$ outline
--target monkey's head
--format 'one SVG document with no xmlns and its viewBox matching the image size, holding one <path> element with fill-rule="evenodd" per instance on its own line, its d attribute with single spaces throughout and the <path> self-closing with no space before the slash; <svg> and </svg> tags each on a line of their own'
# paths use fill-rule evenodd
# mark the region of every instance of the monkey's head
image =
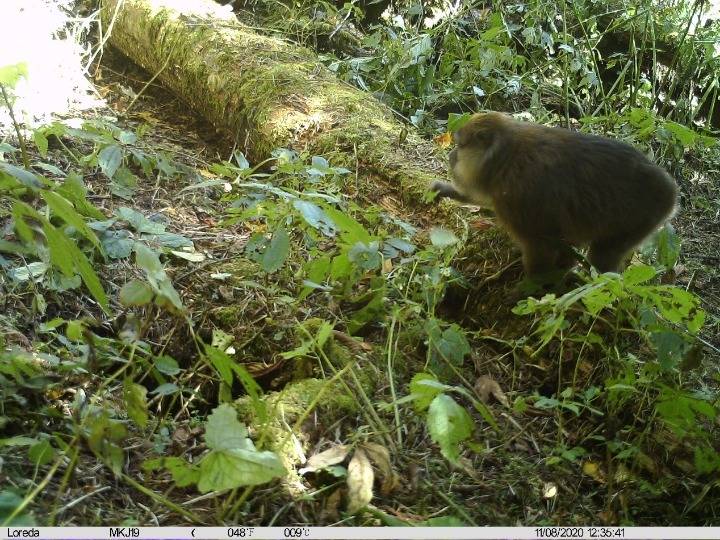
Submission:
<svg viewBox="0 0 720 540">
<path fill-rule="evenodd" d="M 483 188 L 483 168 L 497 153 L 500 148 L 502 135 L 513 120 L 502 113 L 491 112 L 486 114 L 481 113 L 473 115 L 469 121 L 453 134 L 454 141 L 456 146 L 449 154 L 450 168 L 454 180 L 454 184 L 458 191 L 478 204 L 488 204 L 488 193 Z"/>
</svg>

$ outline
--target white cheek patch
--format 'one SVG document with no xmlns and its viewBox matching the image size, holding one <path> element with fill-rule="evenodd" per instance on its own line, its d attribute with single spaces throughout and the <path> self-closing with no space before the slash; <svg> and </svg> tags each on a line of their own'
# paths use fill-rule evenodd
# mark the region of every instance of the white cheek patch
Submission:
<svg viewBox="0 0 720 540">
<path fill-rule="evenodd" d="M 453 175 L 456 185 L 462 189 L 471 184 L 472 182 L 473 173 L 472 169 L 466 166 L 467 161 L 460 159 L 459 158 L 453 170 Z"/>
<path fill-rule="evenodd" d="M 464 153 L 459 155 L 452 172 L 456 189 L 468 198 L 476 205 L 491 208 L 493 207 L 493 201 L 488 195 L 480 190 L 478 184 L 479 177 L 481 173 L 482 165 L 495 150 L 492 146 L 480 159 L 475 153 Z M 477 161 L 480 161 L 480 167 L 477 167 Z"/>
</svg>

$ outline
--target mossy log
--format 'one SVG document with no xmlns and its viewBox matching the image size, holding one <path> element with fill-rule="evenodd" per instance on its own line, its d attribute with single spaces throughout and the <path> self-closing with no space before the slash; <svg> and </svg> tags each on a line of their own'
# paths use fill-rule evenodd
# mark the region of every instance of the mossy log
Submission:
<svg viewBox="0 0 720 540">
<path fill-rule="evenodd" d="M 429 210 L 435 206 L 423 201 L 429 181 L 446 174 L 442 162 L 433 157 L 435 147 L 404 127 L 387 107 L 372 96 L 339 80 L 320 63 L 314 52 L 279 39 L 260 35 L 237 20 L 229 8 L 207 0 L 102 0 L 102 18 L 112 44 L 162 82 L 164 86 L 217 127 L 231 135 L 254 162 L 266 158 L 274 148 L 288 147 L 328 157 L 336 164 L 344 163 L 359 171 L 359 190 L 374 194 L 380 184 L 390 188 L 402 202 L 416 209 Z M 448 223 L 450 218 L 445 211 L 440 219 Z"/>
</svg>

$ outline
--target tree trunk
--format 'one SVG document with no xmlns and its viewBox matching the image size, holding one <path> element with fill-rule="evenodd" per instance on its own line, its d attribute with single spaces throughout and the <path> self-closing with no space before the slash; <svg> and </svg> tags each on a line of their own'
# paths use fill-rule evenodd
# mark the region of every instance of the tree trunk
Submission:
<svg viewBox="0 0 720 540">
<path fill-rule="evenodd" d="M 360 172 L 358 179 L 359 189 L 373 198 L 390 193 L 408 205 L 407 210 L 414 209 L 440 216 L 424 199 L 428 183 L 439 176 L 445 176 L 444 167 L 433 157 L 434 148 L 395 119 L 391 111 L 372 96 L 336 79 L 319 61 L 312 51 L 281 40 L 260 35 L 236 20 L 231 10 L 208 0 L 102 0 L 102 19 L 111 43 L 161 81 L 170 90 L 206 119 L 232 136 L 254 162 L 267 157 L 274 148 L 288 147 L 328 157 L 334 165 L 342 163 Z M 442 221 L 450 222 L 446 207 Z"/>
</svg>

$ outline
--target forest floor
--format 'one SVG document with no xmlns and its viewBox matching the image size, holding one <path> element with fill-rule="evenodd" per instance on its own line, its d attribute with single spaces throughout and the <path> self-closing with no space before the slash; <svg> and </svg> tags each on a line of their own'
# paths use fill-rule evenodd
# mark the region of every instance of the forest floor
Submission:
<svg viewBox="0 0 720 540">
<path fill-rule="evenodd" d="M 684 525 L 717 522 L 717 504 L 697 496 L 703 489 L 693 481 L 682 482 L 682 463 L 663 463 L 658 453 L 645 471 L 633 471 L 624 488 L 611 492 L 602 448 L 595 436 L 608 426 L 584 415 L 568 420 L 554 410 L 517 409 L 519 397 L 554 394 L 563 374 L 551 364 L 555 349 L 532 359 L 515 343 L 530 330 L 530 321 L 513 314 L 505 298 L 520 276 L 517 253 L 506 236 L 478 213 L 468 209 L 469 237 L 474 249 L 458 254 L 457 264 L 470 288 L 451 287 L 437 311 L 445 320 L 459 324 L 467 333 L 472 350 L 457 376 L 470 388 L 493 395 L 487 404 L 500 428 L 496 431 L 477 413 L 473 452 L 461 457 L 460 466 L 451 466 L 428 436 L 425 421 L 404 405 L 394 417 L 393 408 L 380 406 L 407 394 L 410 378 L 427 360 L 420 338 L 397 320 L 396 364 L 386 371 L 387 327 L 365 331 L 357 365 L 375 380 L 369 400 L 384 425 L 392 426 L 390 437 L 378 434 L 364 413 L 338 408 L 311 415 L 303 424 L 307 455 L 341 444 L 381 440 L 388 451 L 394 476 L 404 479 L 401 485 L 389 482 L 376 491 L 371 511 L 358 518 L 343 514 L 343 483 L 329 475 L 311 474 L 301 483 L 301 494 L 274 482 L 254 489 L 238 508 L 228 508 L 223 494 L 200 495 L 195 489 L 175 487 L 169 475 L 145 472 L 141 464 L 159 451 L 194 459 L 204 451 L 198 420 L 211 411 L 218 388 L 199 358 L 184 323 L 158 312 L 146 333 L 146 340 L 177 360 L 186 373 L 183 386 L 197 391 L 167 411 L 158 395 L 151 398 L 152 411 L 163 420 L 144 432 L 134 430 L 124 443 L 126 476 L 115 476 L 84 447 L 74 460 L 72 475 L 54 477 L 32 505 L 36 516 L 50 515 L 57 525 L 96 525 L 119 524 L 176 525 L 190 519 L 206 524 L 240 522 L 244 525 L 339 524 L 389 524 L 395 518 L 417 523 L 433 518 L 450 516 L 471 525 L 634 523 Z M 268 393 L 297 380 L 298 372 L 308 368 L 279 356 L 294 347 L 292 329 L 312 317 L 334 318 L 337 330 L 344 331 L 343 310 L 318 294 L 297 303 L 298 285 L 292 282 L 292 273 L 259 277 L 256 266 L 242 255 L 257 228 L 253 223 L 223 223 L 228 208 L 217 188 L 182 190 L 210 177 L 213 164 L 232 156 L 232 145 L 161 88 L 151 85 L 130 111 L 114 123 L 132 131 L 144 124 L 151 126 L 140 142 L 150 154 L 167 156 L 168 165 L 177 171 L 161 181 L 136 185 L 130 200 L 116 197 L 100 176 L 88 182 L 91 200 L 108 215 L 127 206 L 191 241 L 205 260 L 197 263 L 169 257 L 166 269 L 200 335 L 209 341 L 223 332 L 244 345 L 255 360 L 246 366 Z M 683 246 L 675 281 L 700 296 L 708 316 L 702 335 L 706 364 L 720 366 L 720 161 L 692 158 L 683 165 L 682 209 L 675 222 Z M 122 112 L 131 100 L 125 86 L 139 92 L 147 75 L 128 68 L 120 75 L 122 60 L 109 54 L 96 84 L 112 109 Z M 120 388 L 104 381 L 107 373 L 89 371 L 73 376 L 74 389 L 58 397 L 58 409 L 68 409 L 79 390 L 111 402 Z M 116 261 L 100 270 L 112 294 L 138 271 L 127 261 Z M 47 313 L 79 317 L 96 310 L 78 298 L 71 305 L 51 306 Z M 391 199 L 354 201 L 372 212 L 397 210 Z M 426 231 L 432 225 L 423 215 L 399 215 L 395 218 Z M 95 331 L 110 336 L 123 326 L 124 314 Z M 129 477 L 162 496 L 170 505 L 139 491 Z M 575 367 L 581 376 L 592 380 L 597 366 L 585 364 Z M 31 467 L 18 457 L 1 475 Z M 28 320 L 22 333 L 37 338 L 35 320 Z M 50 156 L 45 160 L 64 170 L 67 164 Z M 717 387 L 718 380 L 700 380 L 699 384 Z M 237 272 L 233 282 L 224 281 L 228 272 Z M 297 269 L 303 260 L 290 261 L 287 265 Z M 233 387 L 234 398 L 243 392 Z"/>
</svg>

